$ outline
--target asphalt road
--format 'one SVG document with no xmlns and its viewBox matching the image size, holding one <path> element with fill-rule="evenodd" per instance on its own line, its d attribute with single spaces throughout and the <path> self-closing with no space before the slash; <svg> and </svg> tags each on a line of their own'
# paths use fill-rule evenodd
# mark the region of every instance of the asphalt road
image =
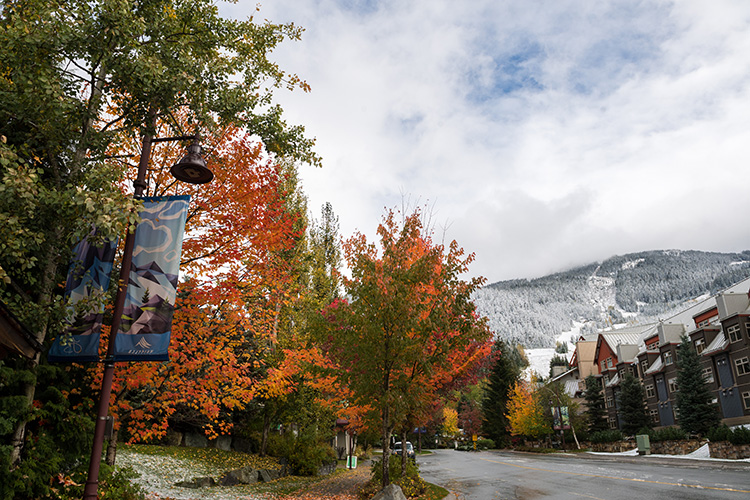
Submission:
<svg viewBox="0 0 750 500">
<path fill-rule="evenodd" d="M 584 454 L 539 454 L 491 451 L 481 452 L 462 452 L 450 450 L 437 450 L 435 454 L 418 456 L 418 461 L 423 479 L 449 489 L 460 500 L 491 500 L 576 499 L 618 500 L 677 499 L 681 500 L 704 499 L 750 499 L 750 462 L 700 461 L 651 457 L 630 457 Z"/>
</svg>

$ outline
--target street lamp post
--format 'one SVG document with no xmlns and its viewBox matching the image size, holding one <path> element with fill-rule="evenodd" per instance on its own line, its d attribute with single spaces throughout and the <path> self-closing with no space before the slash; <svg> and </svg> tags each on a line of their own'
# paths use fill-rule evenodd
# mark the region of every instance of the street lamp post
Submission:
<svg viewBox="0 0 750 500">
<path fill-rule="evenodd" d="M 115 340 L 123 311 L 129 279 L 133 250 L 135 242 L 135 231 L 127 230 L 122 259 L 121 269 L 115 301 L 106 357 L 104 361 L 104 369 L 93 442 L 87 481 L 84 488 L 83 500 L 96 500 L 97 496 L 99 472 L 106 425 L 110 402 L 115 364 L 114 358 L 115 348 Z M 142 150 L 136 178 L 133 182 L 134 190 L 134 197 L 140 197 L 147 187 L 146 174 L 154 142 L 193 140 L 192 144 L 188 147 L 188 154 L 169 171 L 179 180 L 195 184 L 209 183 L 213 178 L 213 174 L 207 167 L 201 156 L 200 135 L 157 138 L 148 132 L 143 137 Z"/>
</svg>

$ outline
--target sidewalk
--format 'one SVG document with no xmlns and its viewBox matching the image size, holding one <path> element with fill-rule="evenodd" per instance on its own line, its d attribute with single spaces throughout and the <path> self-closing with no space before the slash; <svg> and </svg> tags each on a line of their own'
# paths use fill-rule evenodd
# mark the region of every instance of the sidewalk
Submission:
<svg viewBox="0 0 750 500">
<path fill-rule="evenodd" d="M 280 500 L 357 500 L 357 492 L 370 479 L 370 471 L 369 466 L 361 464 L 354 470 L 340 469 L 333 475 L 321 481 L 316 483 L 306 490 L 290 495 L 282 497 Z"/>
</svg>

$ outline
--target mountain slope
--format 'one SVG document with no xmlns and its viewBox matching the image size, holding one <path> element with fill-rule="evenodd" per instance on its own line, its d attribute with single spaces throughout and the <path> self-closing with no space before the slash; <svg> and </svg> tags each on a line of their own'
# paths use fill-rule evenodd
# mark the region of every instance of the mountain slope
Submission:
<svg viewBox="0 0 750 500">
<path fill-rule="evenodd" d="M 556 338 L 563 332 L 571 330 L 575 324 L 582 324 L 581 333 L 591 332 L 616 324 L 646 322 L 669 316 L 693 299 L 716 292 L 750 276 L 750 251 L 731 253 L 669 250 L 643 252 L 613 257 L 602 262 L 531 280 L 513 280 L 494 283 L 476 292 L 474 300 L 480 313 L 488 317 L 492 330 L 501 338 L 520 343 L 529 348 L 554 346 Z"/>
</svg>

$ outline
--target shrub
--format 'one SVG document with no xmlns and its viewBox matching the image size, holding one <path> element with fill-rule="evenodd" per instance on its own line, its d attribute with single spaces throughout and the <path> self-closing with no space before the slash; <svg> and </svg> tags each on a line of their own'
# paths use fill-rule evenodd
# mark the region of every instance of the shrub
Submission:
<svg viewBox="0 0 750 500">
<path fill-rule="evenodd" d="M 490 449 L 495 449 L 495 442 L 491 439 L 483 438 L 479 438 L 476 442 L 476 448 L 473 441 L 462 441 L 457 445 L 456 450 L 461 451 L 474 451 L 475 449 L 478 451 Z"/>
<path fill-rule="evenodd" d="M 513 449 L 517 451 L 536 453 L 546 454 L 551 453 L 559 453 L 560 450 L 551 448 L 537 448 L 529 446 L 518 446 Z"/>
<path fill-rule="evenodd" d="M 658 430 L 652 430 L 648 432 L 649 436 L 649 440 L 652 442 L 685 440 L 688 439 L 688 435 L 683 429 L 676 427 L 668 427 Z"/>
<path fill-rule="evenodd" d="M 391 458 L 389 461 L 389 476 L 391 483 L 400 486 L 404 494 L 408 498 L 418 498 L 424 494 L 427 488 L 427 484 L 419 475 L 419 469 L 416 463 L 411 460 L 407 460 L 405 469 L 402 475 L 401 460 Z M 359 492 L 359 497 L 364 500 L 372 497 L 381 489 L 382 479 L 382 459 L 373 462 L 371 467 L 372 477 L 364 487 Z"/>
<path fill-rule="evenodd" d="M 591 443 L 606 443 L 620 441 L 623 439 L 623 435 L 621 431 L 617 430 L 605 430 L 591 433 L 590 438 Z"/>
<path fill-rule="evenodd" d="M 494 449 L 495 447 L 495 443 L 492 439 L 484 438 L 479 438 L 476 443 L 477 445 L 477 450 L 481 450 Z"/>
<path fill-rule="evenodd" d="M 324 463 L 329 463 L 336 460 L 335 454 L 333 450 L 329 445 L 313 441 L 299 440 L 289 454 L 288 458 L 290 467 L 293 474 L 303 476 L 312 476 L 317 475 L 320 468 Z"/>
<path fill-rule="evenodd" d="M 360 446 L 362 447 L 358 447 L 358 449 L 356 453 L 355 453 L 359 461 L 369 460 L 372 456 L 372 448 L 369 446 Z"/>
<path fill-rule="evenodd" d="M 732 434 L 729 438 L 730 443 L 737 445 L 750 444 L 750 429 L 743 427 L 739 427 L 732 430 Z"/>
<path fill-rule="evenodd" d="M 291 447 L 291 443 L 294 439 L 292 435 L 291 437 L 285 435 L 281 435 L 276 433 L 269 433 L 267 440 L 266 451 L 267 455 L 275 457 L 281 457 L 288 456 Z"/>
<path fill-rule="evenodd" d="M 731 430 L 726 424 L 722 424 L 709 430 L 707 437 L 708 437 L 709 441 L 716 442 L 725 441 L 729 441 L 732 434 Z"/>
<path fill-rule="evenodd" d="M 140 476 L 131 468 L 113 468 L 103 463 L 100 467 L 98 491 L 98 499 L 103 500 L 145 500 L 146 492 L 139 486 L 130 480 Z M 81 464 L 76 470 L 69 475 L 61 473 L 50 478 L 50 494 L 36 498 L 60 500 L 77 500 L 82 498 L 84 488 L 88 473 L 86 464 Z M 18 496 L 14 498 L 24 498 Z"/>
</svg>

